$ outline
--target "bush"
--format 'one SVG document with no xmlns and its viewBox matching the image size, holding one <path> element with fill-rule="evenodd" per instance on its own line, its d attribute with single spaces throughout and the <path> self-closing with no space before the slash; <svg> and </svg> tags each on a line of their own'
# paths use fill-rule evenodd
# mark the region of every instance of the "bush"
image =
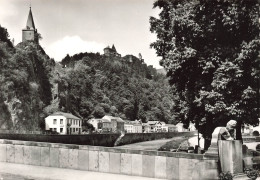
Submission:
<svg viewBox="0 0 260 180">
<path fill-rule="evenodd" d="M 248 177 L 253 180 L 256 180 L 259 175 L 259 171 L 254 169 L 248 168 L 243 171 L 245 171 L 245 175 L 246 173 Z"/>
<path fill-rule="evenodd" d="M 253 134 L 253 136 L 259 136 L 259 132 L 258 131 L 254 131 Z"/>
<path fill-rule="evenodd" d="M 220 176 L 220 180 L 233 180 L 233 175 L 229 172 L 224 172 L 220 173 L 219 178 Z"/>
<path fill-rule="evenodd" d="M 256 150 L 259 151 L 260 151 L 260 145 L 259 143 L 256 147 Z"/>
</svg>

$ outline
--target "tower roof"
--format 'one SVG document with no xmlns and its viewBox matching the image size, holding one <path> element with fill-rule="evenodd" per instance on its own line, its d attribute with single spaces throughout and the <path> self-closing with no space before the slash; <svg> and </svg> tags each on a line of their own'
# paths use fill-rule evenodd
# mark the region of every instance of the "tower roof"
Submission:
<svg viewBox="0 0 260 180">
<path fill-rule="evenodd" d="M 31 6 L 29 12 L 29 13 L 26 26 L 26 29 L 34 29 L 35 31 L 35 26 L 32 13 L 31 8 Z"/>
<path fill-rule="evenodd" d="M 112 48 L 112 50 L 115 52 L 117 52 L 115 47 L 113 43 Z"/>
</svg>

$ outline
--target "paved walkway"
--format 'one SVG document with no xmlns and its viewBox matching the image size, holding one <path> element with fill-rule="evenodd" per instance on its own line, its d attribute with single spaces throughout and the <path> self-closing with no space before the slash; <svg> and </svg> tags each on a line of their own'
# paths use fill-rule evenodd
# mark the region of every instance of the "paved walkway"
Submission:
<svg viewBox="0 0 260 180">
<path fill-rule="evenodd" d="M 117 146 L 117 148 L 129 149 L 140 150 L 157 150 L 162 146 L 168 142 L 174 140 L 181 139 L 184 137 L 182 136 L 176 136 L 178 137 L 174 137 L 169 139 L 163 139 L 147 141 L 137 143 L 129 144 L 121 146 Z M 194 136 L 197 134 L 195 133 L 194 133 L 195 135 Z"/>
<path fill-rule="evenodd" d="M 160 179 L 152 178 L 147 178 L 143 177 L 131 176 L 115 174 L 103 173 L 87 171 L 74 170 L 70 169 L 56 168 L 51 167 L 35 166 L 30 165 L 18 164 L 0 162 L 0 180 L 117 180 L 115 179 L 123 180 L 158 180 Z"/>
<path fill-rule="evenodd" d="M 169 141 L 171 141 L 177 138 L 183 138 L 181 137 L 175 137 L 173 138 L 167 139 L 163 139 L 148 141 L 136 143 L 120 146 L 117 146 L 117 148 L 129 149 L 140 150 L 157 150 L 163 145 Z"/>
</svg>

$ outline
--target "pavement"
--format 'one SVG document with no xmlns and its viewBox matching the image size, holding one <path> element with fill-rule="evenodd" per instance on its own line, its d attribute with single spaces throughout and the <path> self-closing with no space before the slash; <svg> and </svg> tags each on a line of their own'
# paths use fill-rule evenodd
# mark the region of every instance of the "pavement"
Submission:
<svg viewBox="0 0 260 180">
<path fill-rule="evenodd" d="M 167 139 L 162 139 L 147 141 L 135 143 L 119 146 L 116 147 L 118 148 L 128 149 L 137 150 L 153 150 L 157 151 L 160 147 L 167 143 L 167 142 L 183 138 L 183 136 L 179 136 L 175 137 Z M 197 137 L 196 132 L 193 137 L 190 137 L 191 141 L 191 143 L 189 139 L 189 143 L 190 143 L 195 146 L 195 145 L 198 141 L 196 139 Z"/>
<path fill-rule="evenodd" d="M 12 163 L 0 162 L 0 180 L 88 180 L 86 179 L 94 180 L 114 180 L 118 179 L 123 180 L 158 180 L 160 179 L 134 176 L 123 175 L 117 174 L 104 173 L 88 171 L 75 170 L 71 169 L 57 168 L 51 167 L 35 166 L 31 165 L 17 164 Z"/>
<path fill-rule="evenodd" d="M 156 151 L 162 146 L 168 142 L 178 138 L 183 138 L 181 137 L 172 137 L 174 138 L 167 139 L 163 139 L 148 141 L 141 142 L 137 143 L 129 144 L 121 146 L 117 146 L 117 148 L 129 149 L 138 150 L 154 150 Z"/>
</svg>

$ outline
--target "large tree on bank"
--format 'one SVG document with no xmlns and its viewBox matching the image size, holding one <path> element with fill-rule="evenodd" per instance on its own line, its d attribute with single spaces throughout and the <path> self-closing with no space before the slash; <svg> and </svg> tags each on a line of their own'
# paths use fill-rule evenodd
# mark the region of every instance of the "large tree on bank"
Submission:
<svg viewBox="0 0 260 180">
<path fill-rule="evenodd" d="M 210 137 L 215 127 L 220 126 L 224 126 L 230 119 L 234 119 L 238 121 L 238 126 L 237 137 L 241 138 L 240 128 L 242 123 L 251 124 L 258 124 L 259 66 L 258 54 L 260 45 L 259 38 L 259 24 L 258 20 L 259 14 L 259 5 L 258 0 L 168 0 L 157 0 L 154 4 L 155 9 L 160 7 L 161 11 L 158 18 L 151 17 L 150 22 L 151 26 L 150 31 L 157 34 L 157 40 L 150 45 L 156 50 L 158 56 L 162 57 L 160 63 L 166 69 L 169 81 L 174 90 L 174 113 L 178 119 L 187 125 L 191 122 L 195 122 L 198 129 L 205 137 Z"/>
</svg>

